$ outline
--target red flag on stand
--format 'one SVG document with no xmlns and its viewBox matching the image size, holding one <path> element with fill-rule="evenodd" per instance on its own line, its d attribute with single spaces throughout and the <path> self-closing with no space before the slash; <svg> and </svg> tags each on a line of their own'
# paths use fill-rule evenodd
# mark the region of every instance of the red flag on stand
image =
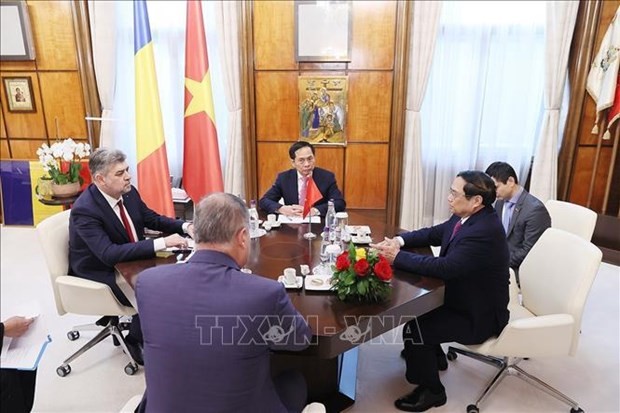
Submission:
<svg viewBox="0 0 620 413">
<path fill-rule="evenodd" d="M 187 1 L 186 57 L 185 80 L 184 156 L 183 169 L 183 187 L 194 202 L 198 202 L 202 197 L 213 192 L 220 192 L 224 190 L 215 120 L 208 58 L 201 3 L 200 1 Z"/>
<path fill-rule="evenodd" d="M 307 182 L 306 197 L 304 204 L 303 215 L 304 219 L 309 213 L 313 205 L 318 201 L 323 198 L 323 196 L 312 178 L 313 177 L 309 177 Z"/>
</svg>

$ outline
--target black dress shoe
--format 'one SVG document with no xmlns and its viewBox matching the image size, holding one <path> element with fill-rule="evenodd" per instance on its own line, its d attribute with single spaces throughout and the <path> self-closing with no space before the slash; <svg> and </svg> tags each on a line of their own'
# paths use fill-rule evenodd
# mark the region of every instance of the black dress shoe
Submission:
<svg viewBox="0 0 620 413">
<path fill-rule="evenodd" d="M 446 358 L 444 354 L 440 356 L 438 354 L 437 358 L 437 362 L 438 370 L 443 371 L 447 370 L 448 368 L 448 363 Z M 400 353 L 400 357 L 404 359 L 406 359 L 406 351 L 404 348 Z"/>
<path fill-rule="evenodd" d="M 443 406 L 447 401 L 445 390 L 437 394 L 432 392 L 431 390 L 422 386 L 418 386 L 414 391 L 403 397 L 396 400 L 394 404 L 400 410 L 412 412 L 423 412 L 433 407 Z"/>
<path fill-rule="evenodd" d="M 143 352 L 142 348 L 138 343 L 131 339 L 131 337 L 125 337 L 125 343 L 130 354 L 130 355 L 138 365 L 142 366 L 144 365 L 143 356 Z"/>
</svg>

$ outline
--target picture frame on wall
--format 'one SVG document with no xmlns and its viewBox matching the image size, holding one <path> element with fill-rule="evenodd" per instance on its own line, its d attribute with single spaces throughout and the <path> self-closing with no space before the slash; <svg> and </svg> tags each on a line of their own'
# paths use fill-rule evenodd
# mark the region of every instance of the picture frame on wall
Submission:
<svg viewBox="0 0 620 413">
<path fill-rule="evenodd" d="M 299 139 L 313 144 L 324 145 L 347 145 L 345 132 L 347 105 L 348 76 L 315 76 L 307 75 L 298 77 L 299 103 L 299 114 L 300 126 Z"/>
<path fill-rule="evenodd" d="M 320 1 L 298 0 L 295 2 L 296 58 L 298 62 L 351 62 L 351 57 L 352 1 Z"/>
<path fill-rule="evenodd" d="M 33 91 L 31 77 L 2 77 L 9 112 L 36 112 L 36 106 Z"/>
<path fill-rule="evenodd" d="M 24 0 L 14 1 L 3 0 L 0 4 L 0 60 L 7 61 L 22 61 L 35 60 L 35 50 L 27 3 Z"/>
</svg>

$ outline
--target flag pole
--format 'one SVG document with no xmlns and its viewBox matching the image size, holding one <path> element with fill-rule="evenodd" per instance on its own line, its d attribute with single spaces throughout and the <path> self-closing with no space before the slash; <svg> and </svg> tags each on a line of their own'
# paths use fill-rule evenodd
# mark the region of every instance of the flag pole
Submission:
<svg viewBox="0 0 620 413">
<path fill-rule="evenodd" d="M 311 240 L 315 238 L 316 238 L 316 233 L 315 235 L 312 231 L 312 214 L 310 213 L 306 216 L 308 216 L 309 222 L 309 228 L 308 226 L 309 231 L 303 235 L 304 239 Z"/>
</svg>

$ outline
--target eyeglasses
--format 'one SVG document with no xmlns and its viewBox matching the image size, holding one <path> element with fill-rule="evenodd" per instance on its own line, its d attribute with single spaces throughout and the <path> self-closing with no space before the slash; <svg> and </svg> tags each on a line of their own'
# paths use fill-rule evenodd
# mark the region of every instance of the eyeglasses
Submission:
<svg viewBox="0 0 620 413">
<path fill-rule="evenodd" d="M 452 199 L 457 199 L 455 198 L 462 197 L 468 198 L 471 197 L 463 193 L 460 193 L 455 190 L 451 188 L 450 188 L 448 192 L 448 197 Z"/>
</svg>

